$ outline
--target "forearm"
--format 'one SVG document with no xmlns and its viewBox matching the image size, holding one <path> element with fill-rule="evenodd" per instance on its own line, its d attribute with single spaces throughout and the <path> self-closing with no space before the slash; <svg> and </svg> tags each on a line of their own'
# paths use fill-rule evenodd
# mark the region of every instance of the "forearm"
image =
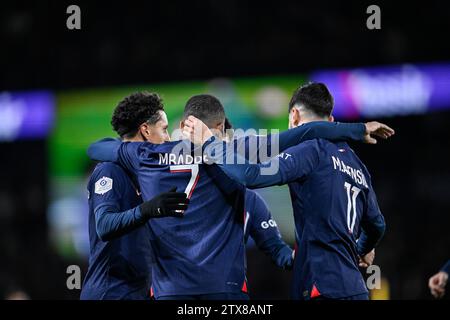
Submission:
<svg viewBox="0 0 450 320">
<path fill-rule="evenodd" d="M 234 144 L 229 144 L 225 145 L 215 140 L 206 148 L 208 157 L 216 163 L 220 165 L 221 169 L 230 177 L 249 188 L 259 188 L 282 184 L 286 183 L 289 178 L 289 173 L 278 170 L 280 165 L 280 158 L 276 156 L 280 150 L 276 147 L 275 154 L 264 151 L 264 145 L 271 145 L 276 138 L 252 136 L 241 139 Z M 316 137 L 339 139 L 350 138 L 359 139 L 363 137 L 365 130 L 364 124 L 341 124 L 321 121 L 323 122 L 317 122 L 309 123 L 282 133 L 278 137 L 282 152 L 288 147 Z M 265 157 L 271 159 L 261 164 L 260 160 Z M 305 165 L 309 165 L 311 161 L 304 160 Z"/>
<path fill-rule="evenodd" d="M 226 174 L 223 171 L 218 165 L 214 164 L 210 165 L 207 165 L 204 167 L 209 177 L 214 181 L 216 185 L 226 197 L 233 197 L 239 194 L 245 194 L 245 186 L 242 184 L 231 178 Z"/>
<path fill-rule="evenodd" d="M 206 165 L 205 169 L 209 177 L 213 180 L 215 184 L 221 191 L 224 195 L 227 201 L 233 208 L 237 212 L 243 212 L 245 207 L 245 199 L 246 189 L 244 185 L 232 179 L 225 174 L 222 169 L 218 167 L 215 163 L 211 165 Z"/>
<path fill-rule="evenodd" d="M 122 212 L 118 212 L 109 206 L 102 206 L 95 210 L 96 229 L 97 233 L 101 240 L 106 241 L 112 240 L 132 231 L 141 226 L 148 220 L 141 215 L 141 210 L 139 206 Z"/>
<path fill-rule="evenodd" d="M 279 267 L 283 269 L 287 269 L 288 270 L 292 268 L 293 264 L 293 250 L 281 239 L 277 237 L 273 237 L 263 242 L 262 244 L 258 245 L 258 248 L 271 258 L 272 261 Z"/>
<path fill-rule="evenodd" d="M 287 149 L 304 141 L 319 138 L 335 141 L 339 141 L 343 140 L 348 141 L 362 141 L 366 130 L 364 123 L 345 123 L 322 121 L 313 121 L 283 132 L 278 135 L 270 136 L 269 142 L 279 141 L 279 151 L 282 152 Z"/>
<path fill-rule="evenodd" d="M 366 128 L 363 123 L 343 123 L 323 121 L 313 121 L 289 130 L 284 131 L 278 134 L 262 135 L 249 135 L 235 139 L 229 143 L 225 143 L 215 138 L 210 139 L 204 146 L 209 159 L 216 163 L 240 163 L 258 163 L 265 162 L 287 149 L 302 142 L 316 138 L 321 138 L 336 141 L 342 140 L 363 141 Z"/>
<path fill-rule="evenodd" d="M 362 227 L 362 231 L 358 240 L 357 246 L 358 254 L 361 256 L 363 256 L 375 248 L 383 236 L 385 232 L 385 228 L 386 228 L 384 219 L 382 215 L 379 215 L 378 217 L 371 221 L 365 223 Z"/>
<path fill-rule="evenodd" d="M 276 185 L 280 185 L 284 183 L 284 181 L 280 170 L 276 170 L 271 174 L 262 174 L 263 165 L 259 164 L 228 164 L 222 165 L 218 165 L 226 174 L 228 176 L 246 187 L 251 189 L 267 187 Z M 275 165 L 273 163 L 279 160 L 275 159 L 271 161 L 271 165 Z"/>
<path fill-rule="evenodd" d="M 93 160 L 99 161 L 103 161 L 118 162 L 118 151 L 122 142 L 119 140 L 111 138 L 105 138 L 91 144 L 88 149 L 87 153 L 89 157 Z"/>
<path fill-rule="evenodd" d="M 260 164 L 252 164 L 245 157 L 245 153 L 234 152 L 236 146 L 231 143 L 226 144 L 214 137 L 206 142 L 203 147 L 204 152 L 208 160 L 211 164 L 206 166 L 208 174 L 215 180 L 218 187 L 227 194 L 233 192 L 238 188 L 236 184 L 252 188 L 263 187 L 276 184 L 281 182 L 281 177 L 279 172 L 275 172 L 275 175 L 271 178 L 266 175 L 261 175 L 261 170 L 264 165 Z M 235 180 L 235 185 L 229 182 L 230 179 Z M 276 158 L 271 161 L 278 161 Z M 267 162 L 266 166 L 271 164 Z"/>
</svg>

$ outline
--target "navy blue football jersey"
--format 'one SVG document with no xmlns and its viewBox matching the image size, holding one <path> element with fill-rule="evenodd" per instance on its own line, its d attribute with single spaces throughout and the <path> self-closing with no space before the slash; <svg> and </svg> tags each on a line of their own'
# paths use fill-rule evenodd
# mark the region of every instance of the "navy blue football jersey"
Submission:
<svg viewBox="0 0 450 320">
<path fill-rule="evenodd" d="M 374 221 L 381 215 L 371 183 L 370 174 L 362 162 L 346 143 L 334 143 L 321 139 L 315 139 L 291 148 L 280 155 L 280 170 L 283 181 L 288 182 L 292 200 L 295 223 L 297 249 L 294 264 L 294 278 L 291 296 L 295 299 L 310 298 L 319 295 L 330 298 L 340 298 L 367 293 L 366 286 L 358 266 L 357 241 L 361 231 L 361 224 L 365 221 Z"/>
<path fill-rule="evenodd" d="M 152 288 L 155 297 L 178 295 L 198 295 L 212 293 L 240 292 L 244 286 L 245 276 L 245 255 L 242 216 L 238 219 L 232 208 L 210 177 L 205 172 L 202 163 L 204 159 L 172 153 L 174 147 L 182 142 L 177 141 L 158 145 L 147 143 L 121 143 L 118 149 L 118 162 L 136 175 L 141 186 L 144 200 L 148 200 L 161 193 L 175 187 L 180 192 L 185 192 L 191 200 L 183 218 L 169 217 L 157 219 L 152 219 L 148 222 L 151 243 L 155 256 L 155 263 L 153 267 Z"/>
<path fill-rule="evenodd" d="M 169 142 L 159 145 L 144 142 L 123 143 L 107 139 L 95 143 L 89 147 L 88 154 L 94 159 L 102 161 L 115 161 L 137 176 L 144 200 L 149 200 L 160 193 L 176 187 L 177 191 L 184 191 L 191 200 L 183 218 L 168 217 L 157 219 L 152 219 L 148 222 L 152 246 L 155 256 L 152 281 L 154 297 L 184 295 L 197 295 L 215 293 L 228 293 L 239 292 L 245 288 L 245 258 L 244 235 L 242 214 L 237 214 L 204 169 L 204 153 L 181 154 L 173 150 L 178 149 L 191 150 L 190 142 L 184 141 Z M 311 137 L 322 136 L 336 139 L 345 138 L 361 140 L 366 129 L 363 124 L 340 124 L 321 122 L 308 124 L 279 134 L 279 145 L 281 150 Z M 266 138 L 257 139 L 257 145 L 269 145 L 272 143 L 259 143 Z M 247 146 L 252 138 L 243 140 L 247 152 Z"/>
<path fill-rule="evenodd" d="M 282 238 L 278 228 L 278 227 L 269 210 L 266 203 L 260 195 L 252 190 L 248 189 L 246 190 L 245 205 L 245 241 L 247 242 L 249 237 L 252 237 L 258 247 L 267 240 L 274 238 Z"/>
<path fill-rule="evenodd" d="M 143 225 L 125 234 L 108 241 L 102 241 L 98 233 L 96 215 L 107 211 L 114 212 L 120 212 L 131 210 L 143 202 L 138 190 L 132 180 L 123 169 L 117 164 L 105 162 L 97 165 L 91 176 L 87 187 L 89 196 L 89 231 L 90 249 L 89 266 L 84 281 L 80 299 L 149 299 L 150 293 L 152 254 L 150 243 L 150 233 L 148 225 Z"/>
<path fill-rule="evenodd" d="M 263 199 L 259 194 L 252 190 L 247 189 L 245 197 L 245 218 L 244 231 L 245 242 L 246 244 L 250 236 L 255 242 L 256 246 L 266 254 L 271 257 L 272 261 L 279 267 L 285 269 L 291 269 L 293 262 L 293 250 L 283 241 L 276 222 L 273 218 L 267 205 Z"/>
<path fill-rule="evenodd" d="M 365 283 L 358 267 L 358 258 L 360 254 L 365 254 L 375 246 L 384 232 L 384 219 L 379 209 L 369 172 L 351 148 L 344 142 L 332 142 L 322 139 L 312 139 L 286 150 L 268 163 L 249 165 L 219 165 L 232 178 L 250 188 L 258 188 L 276 185 L 289 184 L 294 214 L 296 237 L 296 255 L 294 265 L 294 278 L 291 296 L 295 299 L 308 299 L 321 295 L 327 298 L 343 298 L 367 293 Z M 261 167 L 278 165 L 278 171 L 269 175 L 262 174 Z"/>
</svg>

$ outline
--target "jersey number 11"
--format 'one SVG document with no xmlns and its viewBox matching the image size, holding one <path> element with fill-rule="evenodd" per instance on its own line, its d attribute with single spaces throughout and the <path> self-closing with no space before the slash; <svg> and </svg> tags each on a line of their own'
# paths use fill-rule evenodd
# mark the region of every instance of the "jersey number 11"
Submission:
<svg viewBox="0 0 450 320">
<path fill-rule="evenodd" d="M 356 210 L 356 199 L 361 190 L 358 187 L 354 186 L 347 182 L 345 182 L 344 186 L 346 190 L 348 203 L 347 206 L 347 224 L 349 232 L 352 233 L 355 225 L 357 213 Z M 353 218 L 352 216 L 353 213 Z"/>
</svg>

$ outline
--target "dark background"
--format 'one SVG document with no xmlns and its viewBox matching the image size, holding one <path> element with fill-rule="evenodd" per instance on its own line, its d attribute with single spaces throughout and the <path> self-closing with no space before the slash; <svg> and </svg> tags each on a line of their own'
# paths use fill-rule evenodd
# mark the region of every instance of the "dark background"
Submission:
<svg viewBox="0 0 450 320">
<path fill-rule="evenodd" d="M 62 1 L 2 2 L 0 13 L 0 90 L 24 90 L 37 88 L 60 89 L 210 78 L 304 73 L 319 68 L 334 68 L 449 60 L 450 3 L 446 1 L 399 2 L 333 1 L 275 1 L 268 3 L 231 0 L 223 1 L 173 1 L 112 2 Z M 426 281 L 449 257 L 450 193 L 449 189 L 450 173 L 450 113 L 441 112 L 422 116 L 381 119 L 396 129 L 397 134 L 390 142 L 376 147 L 354 146 L 371 172 L 381 207 L 387 220 L 387 234 L 377 252 L 377 262 L 390 280 L 392 299 L 430 299 Z M 77 298 L 79 293 L 65 288 L 65 267 L 73 262 L 85 266 L 84 261 L 66 261 L 59 257 L 48 244 L 46 215 L 48 188 L 47 141 L 0 143 L 0 257 L 0 293 L 4 296 L 17 288 L 25 291 L 32 298 Z M 276 269 L 261 253 L 251 249 L 249 253 L 249 288 L 253 298 L 288 298 L 290 274 Z M 66 27 L 66 7 L 70 4 L 79 4 L 82 14 L 82 30 L 69 32 Z M 382 14 L 382 29 L 370 31 L 366 28 L 366 7 L 371 4 L 379 4 Z"/>
<path fill-rule="evenodd" d="M 0 69 L 0 87 L 4 89 L 45 88 L 66 88 L 154 82 L 213 77 L 299 73 L 318 68 L 344 67 L 441 60 L 450 59 L 450 43 L 447 38 L 450 27 L 450 3 L 446 1 L 282 1 L 267 2 L 231 0 L 221 1 L 129 1 L 125 2 L 105 1 L 68 1 L 2 2 L 0 14 L 1 32 Z M 81 7 L 82 27 L 78 32 L 66 29 L 66 7 L 75 3 Z M 369 31 L 366 27 L 366 7 L 377 3 L 381 9 L 382 29 Z"/>
</svg>

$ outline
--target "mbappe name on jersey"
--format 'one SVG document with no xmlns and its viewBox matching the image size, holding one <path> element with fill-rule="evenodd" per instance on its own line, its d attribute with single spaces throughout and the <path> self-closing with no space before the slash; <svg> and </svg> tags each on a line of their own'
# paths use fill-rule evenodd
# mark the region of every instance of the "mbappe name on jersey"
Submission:
<svg viewBox="0 0 450 320">
<path fill-rule="evenodd" d="M 185 154 L 163 153 L 165 154 L 159 154 L 159 164 L 162 165 L 189 165 L 207 163 L 207 155 L 202 155 L 194 156 L 187 154 L 186 154 Z"/>
</svg>

